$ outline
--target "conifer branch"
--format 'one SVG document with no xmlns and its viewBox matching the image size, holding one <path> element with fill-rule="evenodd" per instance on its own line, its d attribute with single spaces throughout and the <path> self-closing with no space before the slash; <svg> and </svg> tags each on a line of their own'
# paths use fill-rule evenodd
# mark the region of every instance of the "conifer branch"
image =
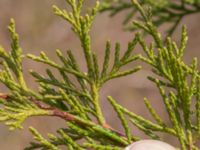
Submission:
<svg viewBox="0 0 200 150">
<path fill-rule="evenodd" d="M 27 118 L 35 116 L 45 116 L 58 117 L 66 122 L 66 126 L 57 130 L 58 135 L 48 134 L 48 141 L 33 127 L 30 128 L 36 142 L 31 142 L 29 147 L 25 150 L 42 149 L 48 149 L 59 150 L 61 145 L 70 150 L 76 149 L 81 150 L 88 149 L 111 150 L 121 150 L 132 142 L 140 139 L 132 133 L 130 125 L 134 125 L 152 139 L 161 139 L 157 133 L 160 132 L 177 138 L 180 144 L 181 150 L 198 150 L 197 146 L 197 142 L 200 138 L 200 77 L 197 58 L 194 58 L 191 64 L 187 64 L 182 60 L 188 39 L 185 25 L 182 30 L 181 44 L 177 44 L 172 38 L 168 37 L 167 40 L 163 40 L 162 35 L 158 32 L 154 18 L 155 12 L 172 13 L 176 10 L 181 11 L 179 17 L 183 12 L 192 13 L 199 11 L 198 1 L 181 1 L 181 5 L 172 3 L 166 4 L 157 3 L 151 11 L 144 8 L 145 5 L 153 4 L 152 1 L 142 2 L 136 0 L 132 0 L 130 4 L 117 1 L 124 5 L 116 9 L 114 13 L 130 7 L 136 12 L 140 12 L 140 21 L 134 20 L 133 25 L 152 37 L 152 41 L 149 46 L 141 33 L 135 34 L 134 38 L 128 43 L 127 48 L 122 54 L 120 44 L 116 43 L 113 51 L 110 42 L 107 42 L 104 54 L 103 64 L 99 64 L 97 54 L 92 50 L 90 32 L 93 21 L 99 9 L 99 1 L 90 12 L 83 14 L 82 11 L 84 0 L 66 0 L 66 2 L 71 8 L 71 12 L 53 6 L 55 14 L 66 20 L 71 25 L 74 32 L 78 37 L 80 41 L 86 64 L 87 72 L 82 71 L 72 51 L 67 51 L 66 57 L 60 49 L 55 51 L 61 63 L 54 62 L 42 51 L 39 57 L 28 53 L 27 57 L 39 63 L 47 64 L 46 75 L 42 75 L 36 72 L 31 70 L 30 73 L 38 83 L 38 92 L 33 91 L 26 83 L 23 76 L 22 60 L 24 56 L 19 44 L 18 34 L 16 33 L 14 20 L 10 20 L 9 31 L 11 35 L 11 51 L 9 52 L 2 47 L 0 47 L 1 68 L 0 73 L 0 82 L 6 86 L 9 90 L 8 94 L 0 93 L 0 102 L 1 106 L 0 115 L 0 121 L 4 122 L 12 129 L 22 128 L 22 124 Z M 119 104 L 110 96 L 107 98 L 118 116 L 124 129 L 124 133 L 120 132 L 108 125 L 104 116 L 101 104 L 100 90 L 105 83 L 110 80 L 132 74 L 140 70 L 142 66 L 135 66 L 127 70 L 122 69 L 124 66 L 137 60 L 141 60 L 151 66 L 154 75 L 146 77 L 154 83 L 158 90 L 170 121 L 170 124 L 165 123 L 164 119 L 160 117 L 146 97 L 145 104 L 154 121 L 151 121 L 135 113 L 130 111 Z M 138 44 L 144 52 L 146 56 L 132 53 Z M 51 68 L 58 71 L 62 79 L 54 74 Z M 175 24 L 171 31 L 172 32 L 179 23 L 173 20 Z M 156 16 L 164 24 L 163 16 Z M 112 63 L 110 58 L 112 53 L 114 54 L 114 60 Z M 128 19 L 131 18 L 133 14 L 129 14 Z M 187 6 L 192 5 L 191 11 Z M 195 103 L 196 109 L 191 108 Z M 70 78 L 72 75 L 76 81 Z M 172 11 L 167 9 L 172 7 Z M 164 6 L 170 6 L 165 8 Z"/>
<path fill-rule="evenodd" d="M 157 0 L 156 2 L 153 0 L 140 0 L 138 1 L 143 8 L 147 8 L 146 12 L 148 11 L 149 15 L 152 16 L 152 20 L 154 25 L 158 27 L 163 25 L 166 24 L 170 24 L 170 27 L 166 30 L 167 36 L 171 36 L 174 32 L 184 17 L 189 16 L 187 15 L 195 14 L 200 12 L 200 2 L 197 0 Z M 101 6 L 100 12 L 109 12 L 110 16 L 114 16 L 120 13 L 121 12 L 127 12 L 123 22 L 125 29 L 130 31 L 134 31 L 138 28 L 129 24 L 131 23 L 131 22 L 133 18 L 137 18 L 137 20 L 141 20 L 142 19 L 138 13 L 137 9 L 133 5 L 130 1 L 120 0 L 104 0 Z M 152 10 L 147 10 L 150 9 Z"/>
<path fill-rule="evenodd" d="M 101 131 L 105 130 L 109 130 L 119 136 L 124 137 L 125 137 L 125 135 L 119 132 L 114 129 L 113 129 L 108 125 L 107 124 L 103 126 L 98 126 L 100 125 L 93 123 L 95 122 L 87 121 L 83 120 L 85 119 L 81 119 L 81 118 L 66 112 L 64 112 L 59 109 L 53 107 L 40 101 L 30 98 L 29 100 L 39 108 L 43 110 L 44 110 L 45 113 L 43 115 L 46 115 L 58 117 L 65 120 L 70 122 L 74 122 L 79 125 L 81 126 L 88 127 L 96 127 L 101 128 Z M 11 102 L 12 98 L 7 94 L 0 93 L 0 99 L 3 99 L 4 101 Z M 39 113 L 39 115 L 42 115 L 42 114 Z"/>
<path fill-rule="evenodd" d="M 192 124 L 191 117 L 192 116 L 191 109 L 192 100 L 195 95 L 199 76 L 199 72 L 197 69 L 197 60 L 195 57 L 191 65 L 186 65 L 182 59 L 183 54 L 186 46 L 188 37 L 187 36 L 187 32 L 185 27 L 183 27 L 182 32 L 182 37 L 180 47 L 178 47 L 176 43 L 170 38 L 168 36 L 167 41 L 163 41 L 161 36 L 152 22 L 151 18 L 144 10 L 141 6 L 136 0 L 131 0 L 135 6 L 140 12 L 143 17 L 144 22 L 134 22 L 134 25 L 143 30 L 152 36 L 153 40 L 154 40 L 149 48 L 145 43 L 141 36 L 138 41 L 146 54 L 146 58 L 142 56 L 141 59 L 147 63 L 153 68 L 153 72 L 160 78 L 156 79 L 151 77 L 149 79 L 155 83 L 158 88 L 161 95 L 166 108 L 170 119 L 174 129 L 176 131 L 176 135 L 179 140 L 181 145 L 181 149 L 185 150 L 191 145 L 188 139 L 190 139 L 188 132 L 193 133 L 191 132 L 196 132 L 195 125 Z M 171 89 L 169 93 L 165 91 L 166 86 Z M 154 117 L 156 113 L 148 106 Z M 155 117 L 156 121 L 157 119 L 160 123 L 160 119 L 158 120 L 158 117 Z M 155 42 L 156 47 L 152 46 Z M 183 116 L 180 115 L 182 112 Z M 135 124 L 137 125 L 137 121 Z M 198 101 L 198 99 L 195 100 Z"/>
</svg>

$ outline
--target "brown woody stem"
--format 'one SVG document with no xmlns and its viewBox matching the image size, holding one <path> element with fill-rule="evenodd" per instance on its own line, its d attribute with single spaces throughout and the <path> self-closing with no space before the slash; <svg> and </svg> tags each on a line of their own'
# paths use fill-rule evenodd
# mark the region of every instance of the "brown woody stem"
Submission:
<svg viewBox="0 0 200 150">
<path fill-rule="evenodd" d="M 30 98 L 29 100 L 35 104 L 35 105 L 41 109 L 47 110 L 49 111 L 49 115 L 51 116 L 55 116 L 63 119 L 67 121 L 72 121 L 80 125 L 86 125 L 90 127 L 97 126 L 99 126 L 99 125 L 91 121 L 86 121 L 82 119 L 81 118 L 67 112 L 65 112 L 57 108 L 54 108 L 47 104 L 43 102 Z M 126 139 L 125 135 L 122 133 L 114 129 L 107 124 L 103 124 L 105 125 L 101 126 L 103 128 L 109 130 L 114 133 L 121 137 L 124 137 L 122 138 Z M 5 100 L 9 100 L 9 96 L 8 94 L 0 93 L 0 98 Z"/>
</svg>

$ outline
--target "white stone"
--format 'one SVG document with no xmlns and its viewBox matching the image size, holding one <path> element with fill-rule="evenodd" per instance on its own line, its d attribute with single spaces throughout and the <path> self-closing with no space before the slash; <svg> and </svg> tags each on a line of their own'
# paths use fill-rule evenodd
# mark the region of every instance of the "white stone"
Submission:
<svg viewBox="0 0 200 150">
<path fill-rule="evenodd" d="M 143 140 L 135 142 L 124 149 L 125 150 L 177 150 L 174 147 L 164 142 L 156 140 Z"/>
</svg>

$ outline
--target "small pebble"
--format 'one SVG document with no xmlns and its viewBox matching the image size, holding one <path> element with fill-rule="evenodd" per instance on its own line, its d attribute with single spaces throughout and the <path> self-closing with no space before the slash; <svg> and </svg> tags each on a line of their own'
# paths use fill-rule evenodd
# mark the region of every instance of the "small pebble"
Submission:
<svg viewBox="0 0 200 150">
<path fill-rule="evenodd" d="M 134 143 L 125 148 L 125 150 L 176 150 L 175 148 L 167 143 L 161 141 L 155 140 L 143 140 L 135 142 Z"/>
</svg>

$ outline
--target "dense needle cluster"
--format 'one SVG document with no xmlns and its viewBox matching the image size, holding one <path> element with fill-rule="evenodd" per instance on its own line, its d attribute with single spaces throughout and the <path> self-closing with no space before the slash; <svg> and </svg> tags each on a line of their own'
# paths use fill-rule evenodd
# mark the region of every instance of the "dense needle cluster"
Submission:
<svg viewBox="0 0 200 150">
<path fill-rule="evenodd" d="M 0 119 L 12 130 L 22 128 L 22 124 L 27 118 L 35 116 L 47 116 L 58 117 L 66 121 L 66 127 L 57 130 L 58 135 L 48 134 L 49 139 L 45 139 L 34 127 L 29 127 L 35 139 L 26 150 L 39 149 L 59 150 L 61 145 L 70 150 L 82 150 L 86 149 L 107 150 L 122 150 L 128 145 L 140 138 L 133 135 L 130 126 L 130 122 L 152 139 L 160 139 L 158 132 L 165 133 L 177 138 L 180 144 L 181 150 L 198 150 L 197 143 L 200 137 L 200 75 L 197 66 L 197 58 L 193 59 L 192 63 L 188 65 L 182 60 L 188 39 L 187 34 L 186 27 L 182 27 L 182 36 L 180 44 L 176 44 L 169 36 L 166 41 L 157 30 L 154 18 L 155 10 L 151 13 L 142 6 L 152 1 L 143 1 L 142 5 L 136 0 L 131 0 L 130 5 L 135 11 L 140 13 L 140 21 L 133 21 L 133 26 L 141 30 L 152 37 L 152 42 L 148 45 L 140 32 L 135 34 L 133 40 L 128 43 L 127 48 L 124 53 L 120 53 L 120 44 L 116 43 L 112 48 L 111 43 L 107 42 L 104 53 L 105 53 L 103 62 L 99 63 L 98 57 L 92 49 L 91 44 L 91 38 L 89 33 L 94 19 L 98 11 L 102 8 L 98 1 L 94 7 L 88 13 L 83 14 L 81 10 L 85 0 L 66 0 L 66 3 L 71 7 L 71 11 L 63 10 L 56 6 L 53 6 L 55 14 L 71 24 L 72 29 L 79 39 L 87 66 L 87 72 L 82 71 L 73 54 L 70 50 L 65 54 L 60 50 L 55 51 L 61 63 L 57 63 L 52 60 L 42 51 L 39 57 L 31 54 L 25 55 L 19 45 L 19 37 L 15 30 L 15 23 L 12 18 L 8 28 L 11 36 L 11 50 L 7 51 L 2 47 L 0 47 L 1 68 L 0 73 L 0 81 L 9 89 L 9 93 L 0 93 L 1 100 Z M 166 124 L 145 97 L 145 102 L 146 106 L 155 121 L 153 122 L 137 114 L 128 110 L 116 102 L 112 97 L 108 96 L 108 100 L 117 114 L 124 129 L 124 133 L 121 133 L 107 124 L 100 103 L 101 99 L 99 95 L 102 86 L 108 81 L 117 78 L 132 74 L 140 70 L 142 66 L 137 66 L 127 70 L 121 69 L 126 65 L 136 60 L 145 62 L 151 66 L 154 75 L 148 77 L 157 87 L 162 99 L 171 124 Z M 24 75 L 22 65 L 24 57 L 28 57 L 34 61 L 45 64 L 49 66 L 46 70 L 46 75 L 42 75 L 31 70 L 30 73 L 38 83 L 39 92 L 36 92 L 29 87 L 24 79 Z M 137 54 L 133 54 L 136 44 L 142 48 L 146 55 Z M 183 7 L 190 2 L 193 7 L 199 1 L 182 1 Z M 52 70 L 57 70 L 62 78 L 55 76 Z M 111 54 L 114 54 L 114 63 L 110 58 Z M 166 5 L 163 1 L 159 1 L 163 3 L 159 7 Z M 191 107 L 195 103 L 195 110 Z"/>
</svg>

